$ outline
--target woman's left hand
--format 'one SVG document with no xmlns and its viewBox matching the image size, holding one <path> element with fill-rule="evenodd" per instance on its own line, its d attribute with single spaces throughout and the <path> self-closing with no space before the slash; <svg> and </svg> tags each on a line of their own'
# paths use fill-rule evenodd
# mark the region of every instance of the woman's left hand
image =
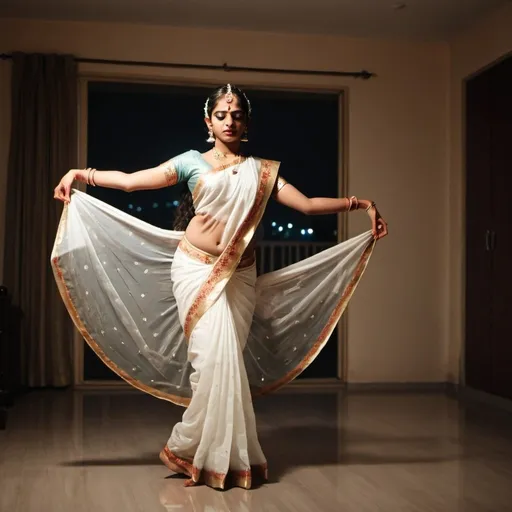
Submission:
<svg viewBox="0 0 512 512">
<path fill-rule="evenodd" d="M 388 226 L 386 222 L 381 216 L 376 207 L 374 206 L 367 212 L 372 221 L 372 233 L 376 241 L 388 235 Z"/>
</svg>

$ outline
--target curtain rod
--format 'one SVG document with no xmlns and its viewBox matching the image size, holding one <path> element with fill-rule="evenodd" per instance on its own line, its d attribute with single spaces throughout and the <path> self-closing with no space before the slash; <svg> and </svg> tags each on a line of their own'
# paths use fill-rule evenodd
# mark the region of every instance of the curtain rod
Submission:
<svg viewBox="0 0 512 512">
<path fill-rule="evenodd" d="M 375 76 L 375 74 L 365 70 L 349 72 L 345 71 L 329 71 L 307 70 L 269 68 L 231 66 L 226 63 L 222 65 L 210 65 L 194 64 L 172 63 L 139 61 L 117 60 L 82 58 L 77 58 L 76 61 L 80 63 L 108 64 L 113 65 L 138 66 L 149 67 L 172 68 L 208 70 L 231 72 L 242 72 L 265 73 L 299 75 L 322 76 L 345 77 L 359 78 L 367 80 Z M 12 54 L 0 54 L 0 59 L 5 60 L 12 58 Z"/>
</svg>

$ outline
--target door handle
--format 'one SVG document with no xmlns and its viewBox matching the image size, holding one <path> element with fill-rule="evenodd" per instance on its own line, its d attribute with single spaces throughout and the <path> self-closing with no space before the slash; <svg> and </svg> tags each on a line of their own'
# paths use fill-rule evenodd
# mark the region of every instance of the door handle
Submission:
<svg viewBox="0 0 512 512">
<path fill-rule="evenodd" d="M 490 243 L 491 251 L 494 251 L 496 246 L 496 233 L 493 231 L 491 231 L 490 234 Z"/>
</svg>

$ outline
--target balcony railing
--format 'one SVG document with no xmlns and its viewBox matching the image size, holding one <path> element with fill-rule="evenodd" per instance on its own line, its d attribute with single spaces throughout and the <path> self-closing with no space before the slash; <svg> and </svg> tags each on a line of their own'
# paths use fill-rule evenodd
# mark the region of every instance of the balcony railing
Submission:
<svg viewBox="0 0 512 512">
<path fill-rule="evenodd" d="M 277 270 L 302 260 L 335 245 L 336 242 L 304 242 L 282 241 L 260 241 L 256 250 L 257 256 L 257 264 L 258 274 L 266 273 Z"/>
</svg>

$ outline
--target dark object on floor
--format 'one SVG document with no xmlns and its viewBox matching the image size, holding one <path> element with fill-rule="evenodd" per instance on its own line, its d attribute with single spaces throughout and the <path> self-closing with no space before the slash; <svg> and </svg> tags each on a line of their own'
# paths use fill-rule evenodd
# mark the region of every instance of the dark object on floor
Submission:
<svg viewBox="0 0 512 512">
<path fill-rule="evenodd" d="M 21 365 L 20 340 L 21 322 L 22 314 L 19 308 L 11 304 L 11 300 L 6 286 L 0 286 L 0 429 L 5 429 L 7 420 L 7 408 L 13 405 L 15 396 L 21 391 Z"/>
</svg>

